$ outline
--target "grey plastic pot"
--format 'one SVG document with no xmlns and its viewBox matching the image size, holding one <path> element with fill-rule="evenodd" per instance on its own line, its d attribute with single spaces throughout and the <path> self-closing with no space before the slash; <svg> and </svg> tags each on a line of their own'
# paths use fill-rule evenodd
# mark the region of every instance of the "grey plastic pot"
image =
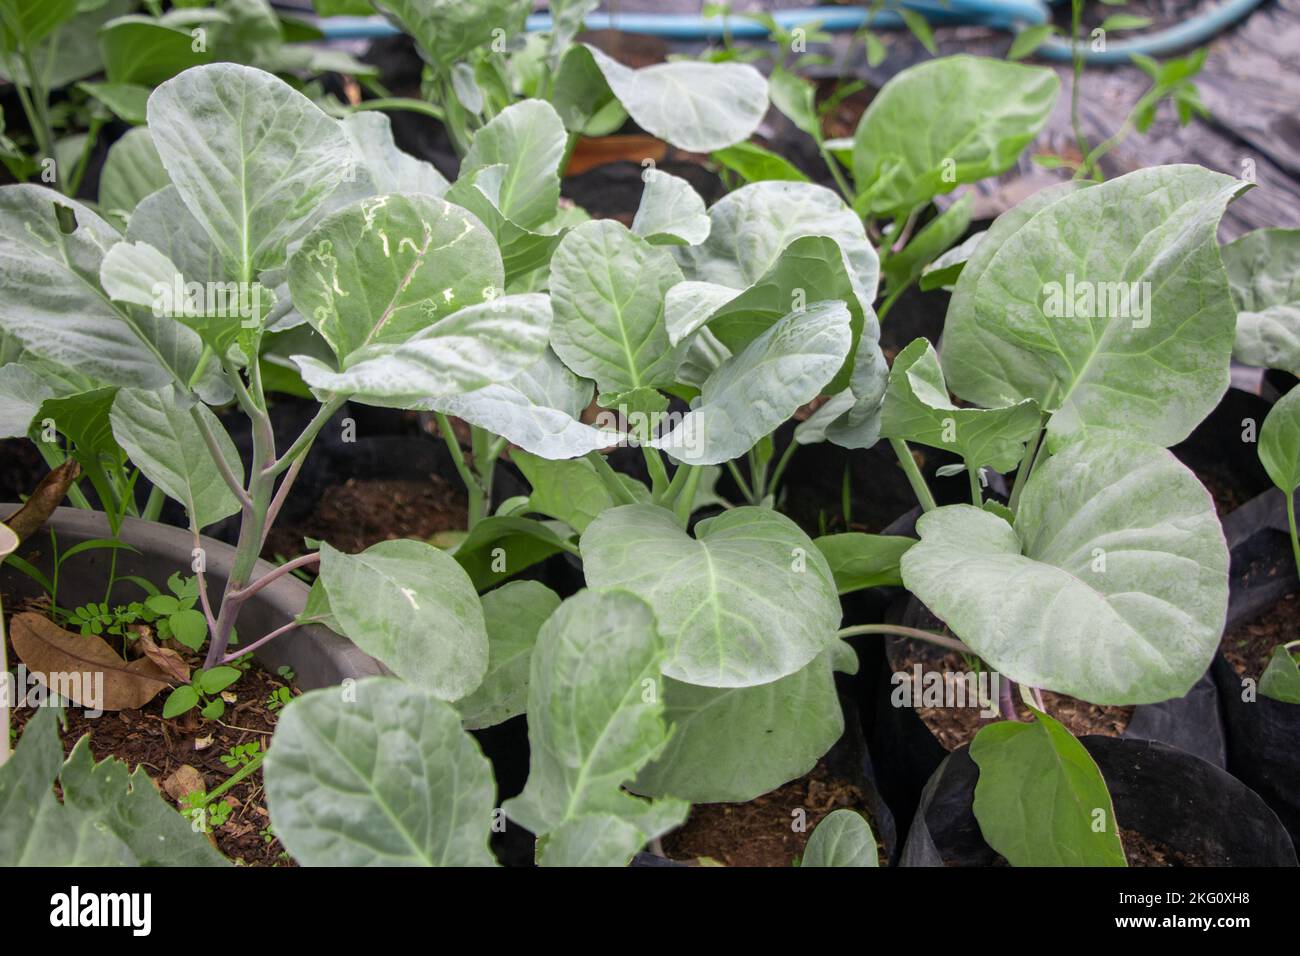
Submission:
<svg viewBox="0 0 1300 956">
<path fill-rule="evenodd" d="M 320 625 L 309 625 L 288 632 L 255 651 L 255 657 L 271 672 L 286 664 L 294 670 L 296 684 L 304 691 L 334 685 L 349 677 L 354 679 L 387 673 L 381 664 L 343 637 Z M 191 574 L 194 540 L 190 532 L 167 525 L 126 518 L 118 538 L 136 550 L 116 549 L 116 575 L 138 575 L 161 587 L 172 573 Z M 40 531 L 27 540 L 17 553 L 49 576 L 53 561 L 51 531 L 61 553 L 79 542 L 112 537 L 104 514 L 61 506 Z M 291 575 L 284 575 L 251 597 L 242 609 L 236 625 L 245 643 L 293 620 L 305 607 L 309 586 Z M 74 556 L 63 565 L 58 584 L 60 604 L 69 607 L 102 600 L 114 552 L 97 548 Z M 201 536 L 209 593 L 217 600 L 225 584 L 236 551 L 229 545 Z M 42 590 L 31 578 L 8 565 L 0 565 L 0 590 L 10 602 L 39 596 Z M 111 595 L 111 601 L 138 600 L 144 595 L 136 585 L 119 579 Z M 253 578 L 273 570 L 272 564 L 259 560 Z M 19 506 L 0 504 L 0 515 L 11 515 Z"/>
</svg>

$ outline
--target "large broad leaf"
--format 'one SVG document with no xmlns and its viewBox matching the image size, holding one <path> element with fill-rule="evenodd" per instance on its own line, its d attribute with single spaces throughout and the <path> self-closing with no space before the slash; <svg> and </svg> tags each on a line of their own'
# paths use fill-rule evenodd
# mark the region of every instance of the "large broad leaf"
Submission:
<svg viewBox="0 0 1300 956">
<path fill-rule="evenodd" d="M 711 226 L 707 239 L 699 245 L 673 250 L 688 279 L 709 282 L 739 290 L 747 289 L 766 277 L 793 241 L 804 236 L 825 236 L 839 245 L 847 272 L 865 308 L 875 299 L 880 261 L 867 237 L 861 219 L 831 190 L 809 183 L 787 182 L 759 182 L 737 189 L 713 205 L 708 212 Z M 805 287 L 804 300 L 830 297 L 826 288 L 809 283 Z M 780 314 L 785 314 L 793 305 L 787 296 Z"/>
<path fill-rule="evenodd" d="M 132 314 L 114 307 L 100 289 L 99 274 L 104 253 L 121 238 L 115 229 L 88 208 L 41 186 L 17 185 L 0 189 L 0 275 L 7 293 L 0 305 L 0 328 L 12 335 L 34 356 L 108 384 L 160 388 L 170 382 L 169 366 L 176 374 L 188 376 L 202 349 L 196 335 L 172 321 L 161 322 L 146 314 Z"/>
<path fill-rule="evenodd" d="M 218 471 L 190 410 L 179 403 L 173 389 L 169 387 L 156 392 L 139 389 L 122 389 L 115 399 L 110 417 L 114 436 L 140 471 L 167 494 L 184 505 L 194 527 L 203 528 L 240 510 L 239 502 Z M 223 459 L 233 475 L 242 479 L 243 467 L 233 443 L 216 417 L 205 405 L 197 404 L 192 408 L 208 425 Z"/>
<path fill-rule="evenodd" d="M 1258 451 L 1259 457 L 1267 473 L 1277 487 L 1287 494 L 1293 493 L 1300 484 L 1300 388 L 1293 388 L 1271 408 L 1260 430 Z"/>
<path fill-rule="evenodd" d="M 561 520 L 580 533 L 602 512 L 619 504 L 590 461 L 585 459 L 563 460 L 547 460 L 524 453 L 514 453 L 513 460 L 532 487 L 529 503 L 529 509 Z M 620 479 L 627 490 L 638 501 L 649 502 L 650 494 L 644 485 L 627 475 L 620 475 Z"/>
<path fill-rule="evenodd" d="M 867 820 L 857 811 L 849 809 L 838 809 L 826 816 L 817 826 L 809 838 L 800 862 L 800 867 L 878 867 L 878 849 L 875 837 Z"/>
<path fill-rule="evenodd" d="M 479 221 L 463 209 L 433 196 L 415 195 L 387 195 L 358 201 L 324 219 L 307 236 L 289 261 L 288 282 L 295 307 L 330 345 L 344 367 L 353 354 L 366 346 L 401 343 L 459 309 L 493 299 L 504 288 L 504 276 L 495 242 Z"/>
<path fill-rule="evenodd" d="M 206 44 L 197 44 L 189 29 L 173 26 L 148 16 L 131 15 L 110 21 L 100 33 L 100 43 L 109 82 L 125 84 L 130 83 L 153 87 L 192 67 L 210 63 L 214 57 Z"/>
<path fill-rule="evenodd" d="M 640 69 L 626 67 L 594 47 L 586 46 L 587 51 L 612 91 L 630 115 L 643 129 L 681 149 L 699 153 L 708 153 L 748 139 L 761 122 L 768 108 L 767 84 L 761 73 L 748 65 L 736 63 L 708 63 L 686 60 L 657 64 Z"/>
<path fill-rule="evenodd" d="M 478 687 L 487 671 L 489 650 L 482 606 L 468 575 L 449 554 L 422 542 L 406 539 L 381 542 L 354 556 L 321 544 L 320 576 L 331 612 L 346 637 L 390 668 L 400 678 L 447 701 L 462 699 Z"/>
<path fill-rule="evenodd" d="M 585 222 L 569 232 L 559 244 L 551 262 L 551 292 L 555 314 L 551 345 L 563 361 L 578 374 L 595 380 L 601 392 L 622 392 L 642 387 L 672 385 L 679 355 L 670 347 L 663 308 L 666 290 L 682 280 L 682 274 L 667 252 L 648 243 L 614 220 Z"/>
<path fill-rule="evenodd" d="M 656 244 L 695 245 L 704 241 L 708 236 L 711 226 L 703 200 L 687 181 L 656 169 L 646 168 L 642 175 L 644 187 L 641 199 L 631 227 L 633 232 Z"/>
<path fill-rule="evenodd" d="M 834 577 L 838 591 L 841 595 L 865 588 L 902 585 L 900 562 L 904 553 L 916 543 L 915 539 L 903 536 L 865 534 L 858 531 L 820 536 L 813 541 L 826 559 Z"/>
<path fill-rule="evenodd" d="M 456 709 L 426 691 L 387 677 L 359 680 L 345 697 L 339 688 L 316 690 L 292 701 L 281 715 L 263 767 L 274 832 L 298 863 L 307 866 L 495 866 L 488 844 L 496 791 L 491 766 L 471 736 L 463 730 Z"/>
<path fill-rule="evenodd" d="M 163 253 L 180 271 L 186 281 L 203 283 L 223 281 L 227 278 L 219 250 L 201 224 L 190 211 L 175 186 L 168 186 L 143 198 L 131 214 L 127 230 L 127 240 L 134 242 L 145 242 Z"/>
<path fill-rule="evenodd" d="M 464 173 L 447 191 L 447 198 L 470 211 L 485 225 L 500 247 L 508 288 L 513 287 L 525 277 L 546 267 L 563 232 L 550 222 L 531 230 L 515 222 L 501 211 L 502 192 L 511 173 L 511 166 L 496 164 Z"/>
<path fill-rule="evenodd" d="M 681 462 L 694 465 L 719 464 L 741 456 L 822 391 L 848 357 L 851 341 L 850 312 L 842 302 L 824 302 L 790 313 L 725 362 L 703 384 L 700 401 L 672 431 L 650 443 Z"/>
<path fill-rule="evenodd" d="M 507 219 L 526 228 L 539 226 L 554 217 L 560 193 L 559 168 L 564 156 L 567 136 L 561 118 L 550 104 L 541 100 L 526 100 L 506 108 L 476 132 L 470 149 L 462 162 L 460 175 L 464 177 L 486 167 L 501 165 L 507 168 L 497 189 L 496 207 Z"/>
<path fill-rule="evenodd" d="M 1127 866 L 1111 797 L 1097 765 L 1082 744 L 1054 718 L 1035 710 L 1033 722 L 1004 721 L 982 728 L 970 745 L 970 756 L 980 769 L 972 807 L 985 841 L 1015 866 Z"/>
<path fill-rule="evenodd" d="M 560 598 L 553 590 L 535 581 L 515 581 L 484 594 L 482 603 L 489 643 L 488 671 L 481 684 L 473 693 L 456 703 L 466 728 L 475 729 L 495 725 L 526 711 L 531 656 L 539 629 L 560 604 Z"/>
<path fill-rule="evenodd" d="M 694 803 L 746 802 L 808 772 L 844 732 L 843 717 L 833 678 L 832 652 L 827 650 L 794 674 L 757 686 L 737 688 L 710 688 L 664 679 L 665 718 L 673 729 L 673 735 L 660 757 L 642 769 L 631 789 L 648 795 L 673 794 Z"/>
<path fill-rule="evenodd" d="M 1217 648 L 1226 615 L 1228 553 L 1210 496 L 1191 473 L 1164 449 L 1124 439 L 1087 439 L 1070 445 L 1036 470 L 1025 485 L 1013 528 L 998 515 L 965 504 L 943 507 L 923 515 L 916 525 L 921 540 L 901 558 L 904 584 L 992 667 L 1018 682 L 1062 692 L 1096 704 L 1120 705 L 1156 702 L 1184 695 L 1206 670 Z"/>
<path fill-rule="evenodd" d="M 34 370 L 18 363 L 11 363 L 0 367 L 0 438 L 25 437 L 43 403 L 56 395 L 55 390 Z"/>
<path fill-rule="evenodd" d="M 115 216 L 120 222 L 127 222 L 131 214 L 144 198 L 170 184 L 148 129 L 136 128 L 130 130 L 109 149 L 100 178 L 99 195 L 99 208 L 107 215 Z"/>
<path fill-rule="evenodd" d="M 421 56 L 436 69 L 449 72 L 453 64 L 463 59 L 473 50 L 490 47 L 499 39 L 506 40 L 522 31 L 525 18 L 531 7 L 529 0 L 408 0 L 379 0 L 374 5 L 395 20 L 415 41 Z"/>
<path fill-rule="evenodd" d="M 551 302 L 545 295 L 530 293 L 503 297 L 461 309 L 397 345 L 373 345 L 352 354 L 354 363 L 339 372 L 312 356 L 293 355 L 306 383 L 324 392 L 348 395 L 361 402 L 398 407 L 424 406 L 430 398 L 475 391 L 495 382 L 507 381 L 539 360 L 545 352 L 551 322 Z"/>
<path fill-rule="evenodd" d="M 864 212 L 899 216 L 958 185 L 1001 173 L 1010 167 L 1044 124 L 1054 105 L 1060 84 L 1054 70 L 962 55 L 926 61 L 895 75 L 876 96 L 859 122 L 853 141 L 853 173 L 859 192 L 864 195 Z"/>
<path fill-rule="evenodd" d="M 955 395 L 988 408 L 1033 399 L 1054 414 L 1048 426 L 1049 448 L 1092 430 L 1117 432 L 1168 446 L 1184 439 L 1216 404 L 1228 385 L 1235 315 L 1215 238 L 1219 217 L 1243 185 L 1230 177 L 1195 166 L 1168 166 L 1141 170 L 1050 202 L 1008 235 L 995 225 L 963 271 L 946 318 L 942 365 Z"/>
<path fill-rule="evenodd" d="M 195 832 L 190 822 L 164 801 L 142 765 L 131 770 L 121 761 L 111 756 L 97 763 L 91 753 L 90 735 L 85 735 L 77 742 L 59 774 L 64 806 L 96 818 L 99 826 L 125 843 L 141 866 L 224 866 L 228 863 L 203 834 Z"/>
<path fill-rule="evenodd" d="M 353 170 L 351 142 L 339 124 L 289 85 L 262 70 L 228 63 L 193 68 L 156 88 L 148 103 L 149 127 L 166 170 L 187 205 L 217 246 L 231 274 L 248 282 L 258 272 L 283 265 L 286 244 L 301 233 L 308 220 Z"/>
<path fill-rule="evenodd" d="M 538 848 L 537 863 L 544 867 L 627 867 L 633 857 L 646 843 L 645 834 L 633 823 L 614 814 L 599 813 L 572 818 L 550 833 Z"/>
<path fill-rule="evenodd" d="M 592 451 L 616 444 L 622 436 L 618 431 L 585 424 L 578 419 L 592 400 L 593 384 L 576 376 L 548 348 L 541 359 L 506 383 L 490 385 L 472 392 L 433 400 L 428 404 L 435 410 L 457 417 L 506 439 L 528 452 L 549 459 L 564 459 L 580 457 Z"/>
<path fill-rule="evenodd" d="M 1243 363 L 1288 371 L 1300 376 L 1300 230 L 1265 229 L 1250 233 L 1223 247 L 1222 253 L 1237 314 L 1234 356 Z"/>
<path fill-rule="evenodd" d="M 663 674 L 679 681 L 712 687 L 746 687 L 771 682 L 800 670 L 835 641 L 841 613 L 832 574 L 820 552 L 792 521 L 768 509 L 744 506 L 698 523 L 693 538 L 678 525 L 669 510 L 639 503 L 604 511 L 585 531 L 580 542 L 588 583 L 592 588 L 625 588 L 644 597 L 654 605 L 661 629 L 672 651 Z"/>
<path fill-rule="evenodd" d="M 374 109 L 350 114 L 342 120 L 342 126 L 352 145 L 356 160 L 365 166 L 378 194 L 398 193 L 403 194 L 417 193 L 434 196 L 442 196 L 448 188 L 448 180 L 432 165 L 400 150 L 394 140 L 389 118 L 385 113 Z"/>
<path fill-rule="evenodd" d="M 621 789 L 639 769 L 661 752 L 669 737 L 658 673 L 666 651 L 649 606 L 632 594 L 583 591 L 563 602 L 542 627 L 533 650 L 528 696 L 530 772 L 523 794 L 504 803 L 508 816 L 542 838 L 573 820 L 592 815 L 614 815 L 642 832 L 642 844 L 681 823 L 689 807 L 679 800 L 644 801 Z"/>
<path fill-rule="evenodd" d="M 990 467 L 999 472 L 1007 472 L 1015 468 L 1023 456 L 1025 443 L 1034 437 L 1041 424 L 1041 414 L 1036 403 L 1030 398 L 1009 407 L 991 409 L 959 408 L 950 401 L 938 356 L 927 339 L 916 339 L 895 358 L 882 408 L 880 434 L 885 437 L 901 439 L 952 451 L 961 456 L 969 468 Z"/>
</svg>

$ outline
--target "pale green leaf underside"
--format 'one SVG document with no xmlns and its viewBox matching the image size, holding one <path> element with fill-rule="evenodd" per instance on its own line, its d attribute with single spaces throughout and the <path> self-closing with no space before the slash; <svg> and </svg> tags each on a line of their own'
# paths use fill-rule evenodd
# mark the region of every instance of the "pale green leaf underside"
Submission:
<svg viewBox="0 0 1300 956">
<path fill-rule="evenodd" d="M 487 671 L 489 653 L 483 611 L 472 582 L 458 563 L 445 552 L 419 541 L 406 539 L 381 542 L 353 556 L 321 544 L 320 577 L 328 597 L 329 608 L 345 636 L 389 667 L 400 678 L 445 700 L 457 700 L 477 689 Z"/>
<path fill-rule="evenodd" d="M 878 847 L 870 826 L 866 819 L 857 811 L 849 809 L 838 809 L 829 814 L 817 825 L 806 844 L 800 863 L 801 867 L 878 867 Z"/>
<path fill-rule="evenodd" d="M 703 200 L 685 179 L 648 167 L 642 174 L 644 187 L 641 199 L 631 227 L 632 232 L 658 244 L 674 244 L 697 245 L 707 239 L 711 226 Z"/>
<path fill-rule="evenodd" d="M 1194 475 L 1163 449 L 1122 439 L 1088 439 L 1067 446 L 1034 473 L 1025 486 L 1014 529 L 998 515 L 966 505 L 945 506 L 922 516 L 916 525 L 921 541 L 901 557 L 904 584 L 993 668 L 1018 682 L 1061 692 L 1098 704 L 1119 705 L 1156 702 L 1184 695 L 1206 670 L 1218 645 L 1227 609 L 1227 549 L 1210 496 Z"/>
<path fill-rule="evenodd" d="M 628 505 L 604 511 L 585 530 L 581 542 L 588 585 L 598 589 L 625 588 L 651 601 L 671 654 L 662 671 L 674 680 L 712 687 L 746 687 L 770 682 L 800 670 L 833 643 L 841 615 L 833 579 L 821 553 L 793 522 L 769 509 L 741 507 L 698 523 L 693 539 L 678 525 L 670 511 L 651 505 Z"/>
<path fill-rule="evenodd" d="M 456 709 L 427 692 L 392 678 L 369 678 L 357 682 L 352 689 L 355 699 L 343 699 L 339 688 L 316 690 L 294 700 L 282 713 L 263 769 L 274 831 L 297 862 L 305 866 L 495 866 L 495 861 L 488 847 L 496 791 L 490 764 L 461 724 Z"/>
<path fill-rule="evenodd" d="M 1300 229 L 1264 229 L 1250 233 L 1223 247 L 1222 253 L 1237 314 L 1237 321 L 1234 357 L 1245 364 L 1284 370 L 1300 376 Z"/>
</svg>

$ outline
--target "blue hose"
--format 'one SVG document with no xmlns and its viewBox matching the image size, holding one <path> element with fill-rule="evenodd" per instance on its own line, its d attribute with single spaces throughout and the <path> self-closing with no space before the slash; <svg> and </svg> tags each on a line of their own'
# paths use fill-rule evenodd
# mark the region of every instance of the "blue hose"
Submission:
<svg viewBox="0 0 1300 956">
<path fill-rule="evenodd" d="M 1174 26 L 1122 40 L 1108 40 L 1105 51 L 1094 51 L 1085 40 L 1081 52 L 1086 62 L 1094 64 L 1128 63 L 1133 52 L 1158 57 L 1202 44 L 1249 14 L 1263 0 L 1228 0 Z M 724 18 L 682 14 L 622 13 L 596 12 L 586 18 L 588 30 L 610 29 L 680 40 L 720 39 L 725 35 L 740 39 L 765 39 L 769 32 L 763 24 L 741 17 Z M 902 0 L 903 5 L 924 15 L 932 24 L 971 24 L 1014 32 L 1049 21 L 1049 10 L 1045 0 Z M 820 29 L 833 32 L 854 31 L 866 26 L 876 29 L 900 29 L 906 25 L 896 10 L 882 10 L 872 13 L 862 7 L 824 6 L 771 12 L 772 18 L 785 30 L 816 22 Z M 366 17 L 336 17 L 323 19 L 319 26 L 327 39 L 362 39 L 393 35 L 401 31 L 383 19 Z M 1035 52 L 1046 59 L 1069 60 L 1072 54 L 1069 42 L 1053 36 Z M 546 32 L 552 27 L 549 14 L 529 15 L 526 27 L 531 32 Z"/>
</svg>

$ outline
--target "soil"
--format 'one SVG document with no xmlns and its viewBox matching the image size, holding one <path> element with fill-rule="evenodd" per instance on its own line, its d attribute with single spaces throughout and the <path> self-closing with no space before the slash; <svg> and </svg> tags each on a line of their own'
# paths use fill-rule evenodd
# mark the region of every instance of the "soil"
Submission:
<svg viewBox="0 0 1300 956">
<path fill-rule="evenodd" d="M 1063 724 L 1076 737 L 1093 734 L 1115 737 L 1122 735 L 1132 717 L 1133 707 L 1100 706 L 1050 691 L 1042 691 L 1048 713 Z M 986 709 L 977 705 L 961 707 L 915 707 L 916 711 L 926 727 L 944 748 L 951 751 L 969 743 L 984 726 L 1002 719 L 1000 713 L 988 718 Z M 924 671 L 937 671 L 963 675 L 970 669 L 967 661 L 959 654 L 914 641 L 890 641 L 887 651 L 888 662 L 893 671 L 911 674 L 915 665 L 920 664 Z M 1031 713 L 1017 695 L 1013 699 L 1021 720 L 1031 720 Z"/>
<path fill-rule="evenodd" d="M 169 803 L 178 803 L 165 792 L 164 783 L 185 765 L 200 773 L 206 790 L 214 789 L 235 773 L 219 759 L 239 745 L 258 742 L 264 751 L 270 744 L 277 717 L 267 706 L 268 696 L 284 686 L 297 694 L 291 682 L 269 673 L 253 662 L 227 691 L 235 697 L 219 720 L 206 720 L 195 709 L 171 720 L 161 717 L 167 693 L 161 693 L 142 708 L 108 712 L 91 719 L 78 707 L 65 708 L 68 725 L 61 734 L 66 756 L 85 733 L 91 734 L 91 751 L 97 762 L 112 756 L 124 761 L 132 770 L 141 765 Z M 253 866 L 294 866 L 280 842 L 267 832 L 270 823 L 260 769 L 252 773 L 225 793 L 224 799 L 232 808 L 228 819 L 208 837 L 226 857 L 238 863 Z M 12 711 L 13 726 L 19 733 L 36 710 L 23 706 Z M 202 663 L 198 658 L 173 641 L 162 642 L 183 654 L 192 667 Z M 18 661 L 10 647 L 9 661 Z"/>
<path fill-rule="evenodd" d="M 869 814 L 862 791 L 855 785 L 835 776 L 823 760 L 808 774 L 746 803 L 695 804 L 685 825 L 662 839 L 663 849 L 669 858 L 681 861 L 711 862 L 733 867 L 789 867 L 798 858 L 817 823 L 834 810 L 848 808 Z M 792 811 L 801 809 L 805 812 L 803 832 L 794 831 Z M 884 848 L 877 846 L 882 860 L 887 858 Z"/>
<path fill-rule="evenodd" d="M 308 518 L 294 524 L 278 523 L 269 536 L 262 555 L 269 560 L 294 557 L 307 552 L 303 538 L 320 539 L 347 553 L 357 553 L 378 542 L 408 537 L 427 540 L 437 533 L 464 529 L 467 503 L 464 491 L 435 473 L 422 480 L 354 479 L 328 487 Z"/>
<path fill-rule="evenodd" d="M 1197 855 L 1178 850 L 1136 831 L 1120 828 L 1120 837 L 1129 866 L 1140 867 L 1204 867 L 1212 864 Z"/>
<path fill-rule="evenodd" d="M 1291 593 L 1275 603 L 1260 616 L 1226 631 L 1221 641 L 1220 650 L 1240 676 L 1258 679 L 1267 667 L 1277 645 L 1300 639 L 1300 594 Z"/>
</svg>

